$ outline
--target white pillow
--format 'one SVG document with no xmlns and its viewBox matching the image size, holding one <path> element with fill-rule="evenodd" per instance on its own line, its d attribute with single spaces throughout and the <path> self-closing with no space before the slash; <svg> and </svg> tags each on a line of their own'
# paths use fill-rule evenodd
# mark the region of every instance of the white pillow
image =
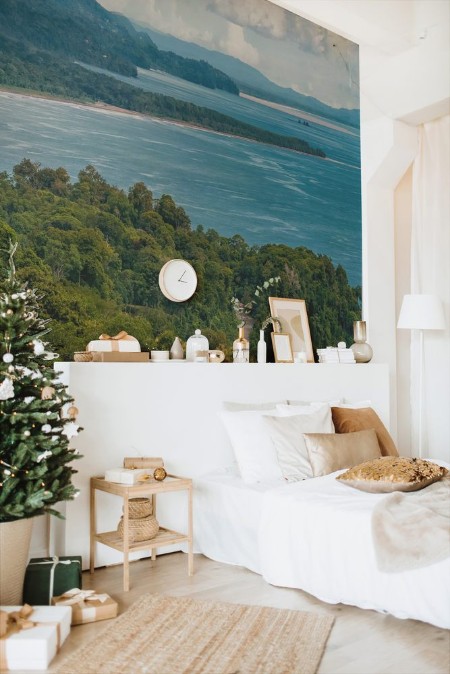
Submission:
<svg viewBox="0 0 450 674">
<path fill-rule="evenodd" d="M 243 481 L 249 484 L 268 480 L 283 479 L 281 470 L 277 460 L 275 449 L 264 421 L 264 411 L 241 411 L 237 412 L 221 411 L 220 416 L 228 434 L 239 469 Z"/>
<path fill-rule="evenodd" d="M 317 410 L 330 410 L 330 404 L 326 402 L 312 402 L 310 403 L 297 405 L 289 404 L 284 404 L 280 403 L 276 405 L 277 416 L 287 417 L 299 415 L 308 415 Z M 334 431 L 334 424 L 333 426 L 333 433 Z"/>
<path fill-rule="evenodd" d="M 332 406 L 340 406 L 342 400 L 338 399 L 332 399 L 334 400 L 322 401 L 304 401 L 288 400 L 287 403 L 290 406 L 303 406 L 318 405 L 326 403 Z"/>
<path fill-rule="evenodd" d="M 275 410 L 277 402 L 247 403 L 243 403 L 231 401 L 224 401 L 223 406 L 226 411 L 239 412 L 244 411 L 271 410 Z"/>
<path fill-rule="evenodd" d="M 334 428 L 331 413 L 331 408 L 326 404 L 307 413 L 286 417 L 265 416 L 264 420 L 275 448 L 277 458 L 283 477 L 289 481 L 296 481 L 313 477 L 313 471 L 309 457 L 303 433 L 334 433 Z"/>
</svg>

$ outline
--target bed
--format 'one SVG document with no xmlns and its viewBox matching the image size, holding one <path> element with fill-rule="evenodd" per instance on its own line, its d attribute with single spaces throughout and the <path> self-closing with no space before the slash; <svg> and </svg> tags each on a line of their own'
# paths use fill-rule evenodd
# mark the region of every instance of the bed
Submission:
<svg viewBox="0 0 450 674">
<path fill-rule="evenodd" d="M 243 566 L 262 575 L 267 582 L 277 586 L 301 589 L 328 603 L 342 603 L 390 614 L 398 618 L 419 620 L 444 628 L 450 628 L 450 540 L 448 554 L 437 562 L 414 568 L 392 572 L 381 571 L 376 557 L 372 533 L 372 518 L 374 511 L 387 494 L 367 493 L 341 483 L 336 477 L 345 471 L 339 470 L 323 476 L 288 483 L 276 477 L 249 483 L 243 480 L 237 463 L 196 478 L 194 482 L 194 550 L 220 562 Z M 435 461 L 439 465 L 449 467 L 444 461 Z"/>
</svg>

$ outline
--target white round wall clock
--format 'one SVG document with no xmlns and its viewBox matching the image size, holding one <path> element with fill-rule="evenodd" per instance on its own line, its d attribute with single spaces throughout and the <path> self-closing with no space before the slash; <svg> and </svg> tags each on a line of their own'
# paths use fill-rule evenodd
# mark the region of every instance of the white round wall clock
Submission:
<svg viewBox="0 0 450 674">
<path fill-rule="evenodd" d="M 191 264 L 181 259 L 173 259 L 165 263 L 159 274 L 159 285 L 162 292 L 167 299 L 177 302 L 183 302 L 189 299 L 195 292 L 197 285 L 197 276 L 195 271 Z"/>
</svg>

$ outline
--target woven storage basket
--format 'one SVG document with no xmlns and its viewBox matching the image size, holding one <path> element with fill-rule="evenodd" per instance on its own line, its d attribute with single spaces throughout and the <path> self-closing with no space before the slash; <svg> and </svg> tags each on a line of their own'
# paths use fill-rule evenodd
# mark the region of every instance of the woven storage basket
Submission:
<svg viewBox="0 0 450 674">
<path fill-rule="evenodd" d="M 147 517 L 136 519 L 129 519 L 129 542 L 138 542 L 148 540 L 153 538 L 157 535 L 159 528 L 159 523 L 153 515 Z M 118 533 L 123 540 L 123 517 L 121 517 L 118 526 Z"/>
<path fill-rule="evenodd" d="M 151 499 L 144 497 L 130 498 L 128 502 L 129 514 L 129 519 L 138 519 L 147 517 L 152 514 L 152 503 Z"/>
</svg>

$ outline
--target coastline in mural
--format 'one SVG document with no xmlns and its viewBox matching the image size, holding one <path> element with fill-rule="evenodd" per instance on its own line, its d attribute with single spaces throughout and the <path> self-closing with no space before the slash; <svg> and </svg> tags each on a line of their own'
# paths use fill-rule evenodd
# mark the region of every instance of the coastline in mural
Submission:
<svg viewBox="0 0 450 674">
<path fill-rule="evenodd" d="M 36 68 L 31 53 L 22 53 L 10 39 L 2 56 L 15 64 L 15 79 L 0 75 L 0 169 L 9 173 L 26 157 L 44 167 L 63 167 L 74 184 L 80 170 L 90 163 L 106 182 L 126 191 L 140 181 L 150 190 L 155 201 L 168 194 L 186 214 L 192 229 L 212 230 L 231 240 L 236 234 L 244 239 L 249 254 L 274 244 L 296 249 L 301 246 L 345 269 L 351 287 L 361 285 L 361 223 L 358 91 L 358 47 L 265 1 L 244 3 L 170 0 L 163 2 L 127 2 L 123 0 L 103 0 L 104 7 L 127 15 L 149 38 L 151 57 L 136 50 L 118 54 L 107 44 L 98 45 L 113 63 L 109 64 L 93 49 L 83 50 L 79 45 L 65 45 L 68 61 L 62 57 L 61 25 L 77 19 L 75 3 L 66 2 L 66 14 L 48 14 L 48 30 L 53 40 L 53 53 Z M 223 291 L 248 294 L 266 272 L 268 264 L 248 274 L 246 280 L 230 262 L 233 278 L 229 278 Z M 331 331 L 330 338 L 344 336 L 358 310 L 357 292 Z M 33 4 L 28 0 L 22 23 L 15 21 L 12 37 L 32 34 L 39 49 L 39 37 L 32 33 Z M 96 19 L 110 24 L 112 15 L 98 5 Z M 308 296 L 306 277 L 300 268 L 299 291 Z M 285 286 L 291 297 L 295 287 L 286 271 Z M 3 26 L 12 28 L 13 15 L 3 15 Z M 176 238 L 170 254 L 182 254 Z M 148 307 L 164 306 L 163 302 L 155 299 Z M 167 314 L 177 316 L 172 307 L 164 307 Z M 20 234 L 10 217 L 4 219 Z M 21 61 L 28 75 L 21 75 Z"/>
</svg>

